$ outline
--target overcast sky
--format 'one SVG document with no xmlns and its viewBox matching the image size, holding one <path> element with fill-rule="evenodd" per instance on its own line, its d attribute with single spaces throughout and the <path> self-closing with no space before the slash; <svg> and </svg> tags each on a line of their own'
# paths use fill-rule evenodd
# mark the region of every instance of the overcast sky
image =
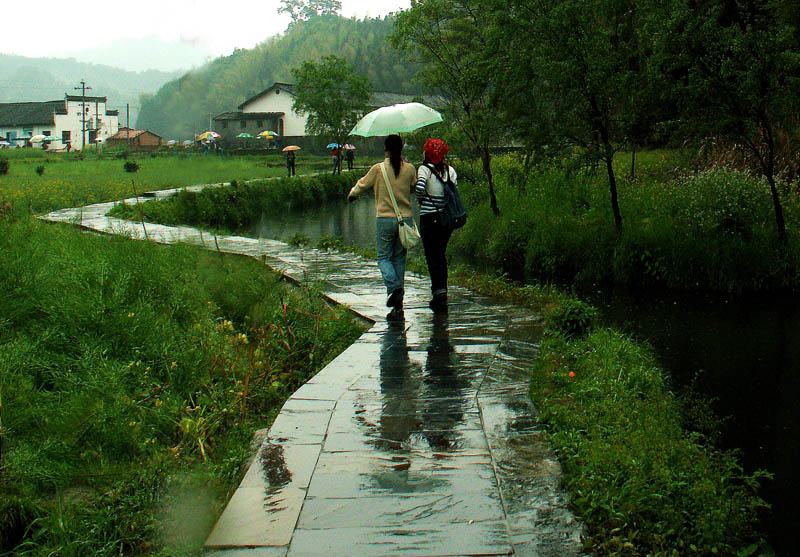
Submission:
<svg viewBox="0 0 800 557">
<path fill-rule="evenodd" d="M 215 55 L 229 54 L 235 48 L 249 48 L 269 37 L 285 31 L 289 20 L 287 16 L 277 14 L 280 0 L 110 0 L 89 2 L 61 0 L 1 0 L 0 13 L 5 24 L 0 42 L 0 53 L 37 57 L 63 57 L 84 49 L 106 44 L 118 38 L 137 38 L 155 35 L 167 41 L 177 40 L 195 44 Z M 410 0 L 342 0 L 342 15 L 348 17 L 381 16 L 410 6 Z"/>
</svg>

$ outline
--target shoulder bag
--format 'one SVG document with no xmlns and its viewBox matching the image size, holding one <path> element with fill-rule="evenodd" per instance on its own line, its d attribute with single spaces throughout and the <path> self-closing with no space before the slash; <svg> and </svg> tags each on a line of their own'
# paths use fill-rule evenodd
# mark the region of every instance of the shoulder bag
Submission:
<svg viewBox="0 0 800 557">
<path fill-rule="evenodd" d="M 417 226 L 412 217 L 412 222 L 410 226 L 405 222 L 396 201 L 387 172 L 385 163 L 381 163 L 381 169 L 386 186 L 394 209 L 398 220 L 398 232 L 401 244 L 407 249 L 412 249 L 420 243 L 421 237 Z"/>
</svg>

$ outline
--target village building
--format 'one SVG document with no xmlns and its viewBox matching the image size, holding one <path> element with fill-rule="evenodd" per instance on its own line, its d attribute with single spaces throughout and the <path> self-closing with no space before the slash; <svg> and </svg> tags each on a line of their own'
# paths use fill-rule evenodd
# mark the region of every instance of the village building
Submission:
<svg viewBox="0 0 800 557">
<path fill-rule="evenodd" d="M 213 130 L 228 140 L 243 132 L 254 135 L 265 130 L 275 131 L 281 138 L 297 138 L 306 136 L 307 115 L 294 112 L 292 106 L 296 93 L 294 85 L 276 82 L 268 88 L 240 104 L 237 111 L 223 113 L 213 118 Z M 401 103 L 413 102 L 417 97 L 409 95 L 386 92 L 376 92 L 371 96 L 368 106 L 374 108 Z M 434 97 L 422 97 L 423 103 L 435 108 L 443 106 L 441 99 Z"/>
<path fill-rule="evenodd" d="M 107 110 L 107 97 L 66 95 L 63 100 L 36 102 L 22 102 L 0 103 L 0 138 L 14 146 L 23 146 L 30 145 L 28 138 L 38 135 L 57 137 L 58 139 L 32 145 L 60 151 L 66 148 L 67 143 L 71 143 L 71 148 L 78 150 L 102 141 L 117 133 L 119 127 L 117 110 Z"/>
<path fill-rule="evenodd" d="M 105 144 L 109 147 L 120 146 L 127 146 L 132 149 L 137 150 L 155 150 L 162 146 L 162 137 L 148 130 L 131 129 L 126 127 L 120 127 L 118 132 L 107 139 Z"/>
</svg>

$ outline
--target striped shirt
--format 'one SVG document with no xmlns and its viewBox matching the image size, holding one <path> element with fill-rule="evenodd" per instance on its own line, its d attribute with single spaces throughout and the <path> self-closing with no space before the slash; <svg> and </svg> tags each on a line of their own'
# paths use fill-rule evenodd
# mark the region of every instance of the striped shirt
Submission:
<svg viewBox="0 0 800 557">
<path fill-rule="evenodd" d="M 457 184 L 457 175 L 455 169 L 447 165 L 444 183 L 435 172 L 434 174 L 429 167 L 425 165 L 421 165 L 418 170 L 415 188 L 415 194 L 419 201 L 420 215 L 434 213 L 439 211 L 445 206 L 444 186 L 448 176 L 453 183 Z"/>
</svg>

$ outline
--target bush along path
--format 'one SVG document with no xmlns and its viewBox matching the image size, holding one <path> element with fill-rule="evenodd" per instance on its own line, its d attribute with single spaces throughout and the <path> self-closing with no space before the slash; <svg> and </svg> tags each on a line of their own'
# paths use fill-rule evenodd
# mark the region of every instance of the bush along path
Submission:
<svg viewBox="0 0 800 557">
<path fill-rule="evenodd" d="M 560 487 L 560 466 L 547 442 L 529 395 L 529 371 L 536 356 L 540 327 L 536 315 L 529 310 L 499 303 L 459 288 L 453 289 L 450 312 L 436 316 L 427 308 L 427 280 L 410 276 L 407 281 L 405 323 L 387 324 L 382 282 L 375 263 L 349 255 L 294 249 L 280 242 L 210 234 L 199 230 L 107 218 L 112 202 L 50 213 L 45 220 L 76 223 L 86 228 L 164 243 L 183 242 L 260 258 L 292 280 L 319 284 L 335 302 L 345 304 L 375 324 L 366 333 L 294 394 L 281 410 L 251 466 L 205 544 L 210 551 L 250 547 L 255 554 L 296 555 L 335 554 L 381 555 L 394 552 L 406 555 L 501 554 L 580 554 L 581 527 L 569 511 Z"/>
</svg>

